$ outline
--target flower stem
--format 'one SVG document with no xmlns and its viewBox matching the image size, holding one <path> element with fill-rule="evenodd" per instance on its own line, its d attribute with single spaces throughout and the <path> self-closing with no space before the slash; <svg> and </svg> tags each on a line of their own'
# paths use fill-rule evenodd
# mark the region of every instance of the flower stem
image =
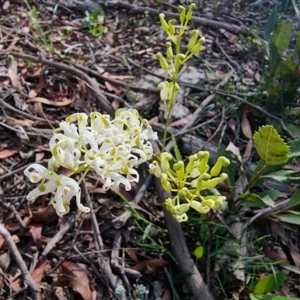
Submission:
<svg viewBox="0 0 300 300">
<path fill-rule="evenodd" d="M 268 166 L 266 163 L 255 175 L 245 187 L 243 191 L 243 193 L 244 193 L 249 190 L 249 189 L 259 178 L 268 167 Z"/>
</svg>

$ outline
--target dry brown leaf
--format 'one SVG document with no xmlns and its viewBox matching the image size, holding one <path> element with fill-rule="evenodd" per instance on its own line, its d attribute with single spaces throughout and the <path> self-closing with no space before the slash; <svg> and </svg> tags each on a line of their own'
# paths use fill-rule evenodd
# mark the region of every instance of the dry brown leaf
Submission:
<svg viewBox="0 0 300 300">
<path fill-rule="evenodd" d="M 0 159 L 4 159 L 13 155 L 17 153 L 19 151 L 15 149 L 5 149 L 1 151 L 0 152 Z"/>
<path fill-rule="evenodd" d="M 226 150 L 226 151 L 230 151 L 232 153 L 237 157 L 240 162 L 242 162 L 242 157 L 241 157 L 239 148 L 235 146 L 232 142 L 230 142 L 227 147 Z"/>
<path fill-rule="evenodd" d="M 49 271 L 52 268 L 47 260 L 41 264 L 37 267 L 35 268 L 31 275 L 33 280 L 36 284 L 40 284 L 45 273 Z"/>
<path fill-rule="evenodd" d="M 234 119 L 232 118 L 227 122 L 229 123 L 227 123 L 229 127 L 233 132 L 234 133 L 236 133 L 236 123 Z"/>
<path fill-rule="evenodd" d="M 167 265 L 168 263 L 168 261 L 161 259 L 152 259 L 150 260 L 139 262 L 134 266 L 132 268 L 133 270 L 140 271 L 147 269 L 150 271 L 155 272 L 160 268 Z"/>
<path fill-rule="evenodd" d="M 74 99 L 69 100 L 65 98 L 63 99 L 65 100 L 58 102 L 54 101 L 46 99 L 46 98 L 41 97 L 37 97 L 35 98 L 26 100 L 26 103 L 35 102 L 42 103 L 48 105 L 56 106 L 59 107 L 66 106 L 71 104 L 76 100 Z"/>
<path fill-rule="evenodd" d="M 41 238 L 43 236 L 41 235 L 43 227 L 40 223 L 39 225 L 33 225 L 31 226 L 29 231 L 34 241 L 35 245 L 36 245 L 38 250 L 41 251 L 43 250 Z"/>
<path fill-rule="evenodd" d="M 245 136 L 249 139 L 252 139 L 252 132 L 251 127 L 249 121 L 247 117 L 247 113 L 248 114 L 250 110 L 248 106 L 244 109 L 243 113 L 241 125 L 242 131 Z"/>
<path fill-rule="evenodd" d="M 243 162 L 245 162 L 250 158 L 252 150 L 253 144 L 252 136 L 253 136 L 249 120 L 248 119 L 247 114 L 249 113 L 250 109 L 248 106 L 244 108 L 241 125 L 242 131 L 243 133 L 249 140 L 247 144 L 246 149 L 243 156 Z"/>
<path fill-rule="evenodd" d="M 14 87 L 20 91 L 22 91 L 22 87 L 21 83 L 17 74 L 17 61 L 13 60 L 10 65 L 8 69 L 8 75 L 10 79 L 13 86 Z"/>
<path fill-rule="evenodd" d="M 84 300 L 88 300 L 92 299 L 92 293 L 90 287 L 90 283 L 87 272 L 82 264 L 75 263 L 68 261 L 66 261 L 62 263 L 61 268 L 60 267 L 61 272 L 58 276 L 58 280 L 54 283 L 54 285 L 59 286 L 67 286 L 71 288 L 80 294 Z"/>
</svg>

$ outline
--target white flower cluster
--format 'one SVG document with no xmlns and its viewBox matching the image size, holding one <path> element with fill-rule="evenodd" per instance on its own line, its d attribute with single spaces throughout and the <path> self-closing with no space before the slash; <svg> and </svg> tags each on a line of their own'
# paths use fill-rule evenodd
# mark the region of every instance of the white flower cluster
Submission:
<svg viewBox="0 0 300 300">
<path fill-rule="evenodd" d="M 30 199 L 56 190 L 55 196 L 52 203 L 58 214 L 61 215 L 68 213 L 71 198 L 76 195 L 76 202 L 79 209 L 84 212 L 89 212 L 89 208 L 83 206 L 80 201 L 81 193 L 78 182 L 68 176 L 83 172 L 85 176 L 89 170 L 94 170 L 105 182 L 103 186 L 104 190 L 111 189 L 115 189 L 122 183 L 127 191 L 131 189 L 131 182 L 139 182 L 139 175 L 135 168 L 152 157 L 153 151 L 152 146 L 149 140 L 153 140 L 157 139 L 157 133 L 153 131 L 147 120 L 144 119 L 140 121 L 138 111 L 133 109 L 120 109 L 116 111 L 115 117 L 112 121 L 109 115 L 105 115 L 97 112 L 90 113 L 90 122 L 87 114 L 83 113 L 77 113 L 67 117 L 65 121 L 61 122 L 59 128 L 55 130 L 49 144 L 52 155 L 48 165 L 48 169 L 38 164 L 34 164 L 28 167 L 24 172 L 31 182 L 41 182 L 38 187 L 28 194 L 27 198 Z M 57 171 L 62 167 L 71 171 L 67 176 L 57 174 Z"/>
</svg>

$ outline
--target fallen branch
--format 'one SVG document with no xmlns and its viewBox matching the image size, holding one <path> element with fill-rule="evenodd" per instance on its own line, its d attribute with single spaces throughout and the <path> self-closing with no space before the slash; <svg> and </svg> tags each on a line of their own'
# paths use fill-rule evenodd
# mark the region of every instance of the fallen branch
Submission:
<svg viewBox="0 0 300 300">
<path fill-rule="evenodd" d="M 62 63 L 49 60 L 41 56 L 39 57 L 34 57 L 34 56 L 21 53 L 14 52 L 10 52 L 6 54 L 8 54 L 18 58 L 26 59 L 37 63 L 41 63 L 49 66 L 69 73 L 83 80 L 89 88 L 95 98 L 98 105 L 102 110 L 106 112 L 112 116 L 114 116 L 114 110 L 109 102 L 103 94 L 100 89 L 96 80 L 80 70 L 72 66 Z"/>
<path fill-rule="evenodd" d="M 39 289 L 36 284 L 33 280 L 21 255 L 9 232 L 7 230 L 3 225 L 4 224 L 0 224 L 0 233 L 3 237 L 5 240 L 8 247 L 14 258 L 16 263 L 20 269 L 22 273 L 24 284 L 29 286 L 30 289 L 32 294 L 32 298 L 35 300 L 40 300 Z"/>
<path fill-rule="evenodd" d="M 209 26 L 213 28 L 220 29 L 224 29 L 230 32 L 237 34 L 241 34 L 245 35 L 249 32 L 246 26 L 237 26 L 233 24 L 229 24 L 224 22 L 225 21 L 217 21 L 201 17 L 192 16 L 192 21 L 194 24 L 201 25 Z M 123 1 L 113 3 L 108 3 L 104 4 L 108 7 L 118 7 L 123 8 L 129 10 L 129 13 L 144 14 L 146 12 L 149 14 L 158 16 L 160 13 L 164 13 L 166 17 L 179 19 L 179 13 L 176 13 L 165 11 L 160 10 L 149 7 L 132 5 L 128 3 L 123 2 Z"/>
</svg>

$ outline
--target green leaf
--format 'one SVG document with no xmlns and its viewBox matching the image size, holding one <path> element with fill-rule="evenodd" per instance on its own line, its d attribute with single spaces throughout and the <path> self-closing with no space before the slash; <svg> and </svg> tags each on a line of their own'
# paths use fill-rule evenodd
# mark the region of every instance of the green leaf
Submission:
<svg viewBox="0 0 300 300">
<path fill-rule="evenodd" d="M 241 193 L 240 195 L 240 199 L 241 199 L 248 202 L 255 202 L 263 199 L 258 195 L 254 193 Z"/>
<path fill-rule="evenodd" d="M 276 4 L 274 8 L 268 18 L 265 29 L 265 40 L 269 40 L 272 32 L 273 32 L 275 26 L 277 13 L 277 1 Z"/>
<path fill-rule="evenodd" d="M 287 276 L 287 273 L 283 272 L 278 272 L 274 274 L 271 274 L 261 279 L 260 279 L 255 288 L 254 293 L 257 294 L 262 294 L 274 291 L 278 289 L 284 282 Z"/>
<path fill-rule="evenodd" d="M 300 225 L 300 216 L 295 214 L 289 213 L 291 214 L 283 214 L 277 215 L 277 217 L 276 218 L 283 222 L 289 223 L 291 224 Z"/>
<path fill-rule="evenodd" d="M 279 53 L 280 55 L 281 53 L 281 56 L 288 46 L 291 38 L 292 30 L 292 23 L 288 21 L 284 20 L 282 20 L 279 24 L 277 28 L 275 30 L 271 43 L 273 43 L 277 49 Z"/>
<path fill-rule="evenodd" d="M 300 155 L 300 139 L 297 139 L 293 140 L 287 143 L 288 144 L 290 148 L 290 152 L 288 156 L 291 158 L 292 157 L 299 157 Z"/>
<path fill-rule="evenodd" d="M 261 198 L 261 199 L 267 206 L 272 207 L 275 205 L 273 199 L 268 195 L 264 196 L 266 197 Z"/>
<path fill-rule="evenodd" d="M 282 171 L 277 171 L 266 175 L 260 176 L 263 178 L 271 178 L 278 181 L 291 181 L 296 182 L 300 181 L 300 173 L 290 170 L 280 170 Z"/>
<path fill-rule="evenodd" d="M 289 147 L 283 140 L 280 136 L 277 131 L 272 125 L 266 125 L 259 128 L 259 130 L 255 133 L 253 138 L 256 149 L 260 157 L 265 161 L 267 165 L 276 165 L 281 164 L 287 161 L 289 152 Z"/>
<path fill-rule="evenodd" d="M 204 253 L 204 248 L 203 246 L 199 246 L 194 250 L 194 254 L 196 258 L 197 259 L 198 259 L 202 257 Z"/>
<path fill-rule="evenodd" d="M 282 296 L 268 295 L 258 294 L 260 295 L 255 295 L 256 297 L 256 299 L 263 300 L 300 300 L 300 298 L 294 298 Z"/>
<path fill-rule="evenodd" d="M 174 135 L 172 133 L 171 135 L 173 144 L 174 154 L 175 152 L 175 157 L 177 161 L 181 161 L 182 159 L 182 158 L 177 142 Z"/>
<path fill-rule="evenodd" d="M 300 204 L 300 189 L 299 189 L 295 191 L 292 195 L 288 204 L 288 206 L 292 206 L 298 204 Z"/>
</svg>

